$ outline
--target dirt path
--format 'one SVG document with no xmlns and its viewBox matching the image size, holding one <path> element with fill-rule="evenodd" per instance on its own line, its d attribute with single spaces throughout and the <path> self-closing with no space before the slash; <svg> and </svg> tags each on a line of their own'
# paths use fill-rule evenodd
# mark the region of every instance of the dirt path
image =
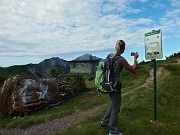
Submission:
<svg viewBox="0 0 180 135">
<path fill-rule="evenodd" d="M 64 118 L 56 119 L 51 121 L 47 121 L 41 124 L 32 126 L 24 129 L 17 128 L 9 129 L 1 129 L 0 131 L 0 135 L 52 135 L 57 133 L 64 132 L 67 128 L 76 124 L 88 117 L 90 117 L 96 114 L 97 111 L 101 109 L 105 106 L 105 104 L 103 105 L 99 105 L 92 108 L 88 110 L 84 111 L 80 110 L 76 110 L 72 115 L 65 116 Z"/>
<path fill-rule="evenodd" d="M 125 96 L 133 92 L 138 89 L 142 88 L 143 87 L 148 87 L 149 84 L 152 83 L 152 82 L 154 78 L 154 71 L 152 68 L 149 72 L 149 76 L 142 85 L 139 86 L 133 89 L 127 91 L 126 93 L 122 94 L 122 96 Z M 163 70 L 163 68 L 161 67 L 159 67 L 156 72 L 156 77 L 158 77 L 162 74 Z"/>
<path fill-rule="evenodd" d="M 89 109 L 85 111 L 79 110 L 77 110 L 71 115 L 66 116 L 63 118 L 56 119 L 51 121 L 47 121 L 41 124 L 32 126 L 24 129 L 17 128 L 9 129 L 0 129 L 0 135 L 53 135 L 57 133 L 64 132 L 67 128 L 72 126 L 82 121 L 88 117 L 90 117 L 94 115 L 96 115 L 97 112 L 106 106 L 106 104 L 102 104 Z M 145 87 L 146 87 L 152 82 L 153 78 L 153 70 L 150 70 L 149 75 L 149 76 L 143 84 L 135 88 L 130 90 L 122 95 L 123 96 L 125 96 L 131 93 L 140 88 Z M 164 69 L 160 67 L 157 71 L 157 77 L 161 75 L 163 70 Z"/>
</svg>

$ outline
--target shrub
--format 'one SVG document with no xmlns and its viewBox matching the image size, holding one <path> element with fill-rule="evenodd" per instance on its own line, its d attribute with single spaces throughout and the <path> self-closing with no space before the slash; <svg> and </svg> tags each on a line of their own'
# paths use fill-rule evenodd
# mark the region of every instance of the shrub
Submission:
<svg viewBox="0 0 180 135">
<path fill-rule="evenodd" d="M 61 68 L 52 68 L 50 71 L 50 75 L 51 77 L 56 79 L 59 80 L 63 80 L 64 79 L 66 75 L 65 76 L 65 71 Z"/>
<path fill-rule="evenodd" d="M 0 87 L 8 77 L 6 76 L 0 76 Z"/>
<path fill-rule="evenodd" d="M 76 75 L 68 76 L 66 77 L 66 81 L 70 82 L 70 84 L 74 87 L 74 91 L 78 93 L 82 93 L 82 92 L 86 91 L 86 87 L 85 80 L 82 75 L 78 74 L 74 74 Z"/>
<path fill-rule="evenodd" d="M 88 78 L 88 81 L 91 81 L 95 79 L 95 78 L 96 77 L 92 76 Z"/>
</svg>

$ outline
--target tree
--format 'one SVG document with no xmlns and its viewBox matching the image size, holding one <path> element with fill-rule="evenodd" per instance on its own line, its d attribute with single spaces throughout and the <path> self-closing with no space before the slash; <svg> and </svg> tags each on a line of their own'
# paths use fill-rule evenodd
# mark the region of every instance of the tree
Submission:
<svg viewBox="0 0 180 135">
<path fill-rule="evenodd" d="M 65 71 L 61 68 L 51 68 L 50 72 L 50 76 L 53 78 L 54 78 L 58 80 L 63 80 L 65 77 Z"/>
<path fill-rule="evenodd" d="M 64 70 L 61 68 L 52 68 L 50 71 L 50 75 L 53 79 L 54 78 L 59 81 L 63 81 L 67 83 L 68 84 L 70 84 L 73 88 L 73 93 L 78 94 L 76 93 L 81 93 L 85 91 L 86 91 L 86 87 L 85 80 L 82 75 L 78 74 L 70 75 L 66 74 Z"/>
<path fill-rule="evenodd" d="M 78 74 L 74 74 L 76 75 L 67 76 L 66 79 L 66 81 L 70 83 L 72 87 L 73 85 L 75 93 L 81 93 L 85 91 L 86 91 L 86 87 L 85 80 L 82 75 Z"/>
</svg>

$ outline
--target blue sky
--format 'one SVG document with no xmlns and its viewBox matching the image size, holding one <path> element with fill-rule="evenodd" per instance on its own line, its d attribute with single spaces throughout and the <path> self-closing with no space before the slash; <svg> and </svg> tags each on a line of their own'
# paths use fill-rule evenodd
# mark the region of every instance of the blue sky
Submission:
<svg viewBox="0 0 180 135">
<path fill-rule="evenodd" d="M 5 67 L 15 65 L 21 65 L 31 63 L 38 63 L 46 59 L 53 57 L 58 57 L 67 60 L 72 60 L 79 56 L 87 53 L 99 57 L 104 58 L 107 54 L 115 51 L 114 47 L 117 40 L 122 39 L 126 42 L 126 49 L 123 55 L 129 62 L 131 65 L 133 59 L 130 55 L 130 52 L 137 51 L 140 53 L 139 61 L 145 60 L 144 33 L 150 32 L 152 30 L 161 29 L 162 33 L 163 59 L 167 56 L 180 51 L 180 0 L 76 0 L 1 0 L 0 4 L 0 66 Z"/>
</svg>

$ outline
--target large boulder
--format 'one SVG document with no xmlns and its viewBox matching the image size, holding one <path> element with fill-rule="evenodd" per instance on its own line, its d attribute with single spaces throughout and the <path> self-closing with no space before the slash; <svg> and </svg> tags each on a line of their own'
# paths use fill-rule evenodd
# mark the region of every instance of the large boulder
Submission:
<svg viewBox="0 0 180 135">
<path fill-rule="evenodd" d="M 51 79 L 37 79 L 23 78 L 19 76 L 14 76 L 16 77 L 9 78 L 5 81 L 0 91 L 0 116 L 10 115 L 15 116 L 22 116 L 26 113 L 32 112 L 41 109 L 51 106 L 56 105 L 62 102 L 66 99 L 73 96 L 74 95 L 72 86 L 66 82 L 53 80 Z"/>
</svg>

